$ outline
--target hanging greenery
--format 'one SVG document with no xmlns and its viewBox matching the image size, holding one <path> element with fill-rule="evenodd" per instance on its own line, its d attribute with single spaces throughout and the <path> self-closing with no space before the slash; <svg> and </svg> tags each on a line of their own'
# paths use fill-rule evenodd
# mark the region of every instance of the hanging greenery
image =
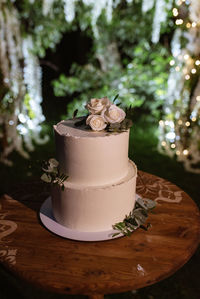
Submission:
<svg viewBox="0 0 200 299">
<path fill-rule="evenodd" d="M 67 107 L 67 117 L 71 116 L 74 110 L 81 106 L 83 110 L 79 109 L 80 115 L 85 113 L 84 106 L 88 99 L 94 97 L 99 98 L 105 95 L 112 97 L 119 91 L 123 109 L 124 108 L 131 105 L 133 107 L 141 107 L 147 110 L 152 118 L 159 117 L 167 89 L 167 84 L 170 55 L 170 49 L 163 43 L 154 44 L 152 41 L 152 23 L 154 11 L 152 8 L 143 18 L 142 1 L 136 1 L 130 4 L 123 2 L 113 10 L 112 18 L 112 22 L 108 23 L 104 14 L 100 16 L 96 24 L 98 31 L 98 37 L 93 40 L 94 47 L 93 50 L 94 54 L 91 56 L 86 65 L 81 65 L 73 64 L 71 70 L 71 75 L 67 76 L 62 73 L 59 78 L 53 82 L 54 90 L 56 96 L 74 96 L 74 100 Z M 166 24 L 162 30 L 174 30 Z M 79 26 L 81 28 L 82 19 L 80 17 Z"/>
<path fill-rule="evenodd" d="M 199 125 L 200 82 L 199 77 L 200 54 L 199 50 L 200 6 L 198 0 L 108 0 L 45 0 L 41 1 L 27 0 L 18 1 L 12 0 L 0 0 L 0 81 L 1 85 L 0 98 L 0 134 L 1 162 L 10 163 L 8 157 L 12 151 L 16 150 L 25 157 L 28 157 L 28 152 L 34 149 L 34 142 L 42 143 L 47 141 L 47 136 L 41 138 L 41 123 L 45 120 L 41 107 L 42 98 L 41 91 L 41 69 L 38 59 L 44 57 L 47 49 L 54 49 L 61 40 L 64 33 L 68 31 L 79 30 L 92 37 L 94 46 L 91 55 L 86 66 L 72 65 L 70 76 L 61 75 L 53 84 L 56 95 L 75 95 L 75 99 L 68 107 L 67 115 L 93 97 L 112 96 L 119 91 L 123 106 L 141 107 L 148 111 L 153 119 L 159 118 L 164 103 L 163 117 L 160 123 L 160 137 L 159 150 L 172 156 L 176 155 L 179 161 L 183 161 L 187 169 L 199 173 L 198 163 L 200 162 Z M 172 33 L 177 25 L 172 41 L 170 53 L 170 41 Z"/>
</svg>

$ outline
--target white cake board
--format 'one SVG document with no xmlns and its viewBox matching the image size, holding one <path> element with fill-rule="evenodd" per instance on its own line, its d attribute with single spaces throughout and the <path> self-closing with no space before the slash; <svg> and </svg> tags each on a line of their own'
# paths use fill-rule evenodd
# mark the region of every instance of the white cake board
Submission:
<svg viewBox="0 0 200 299">
<path fill-rule="evenodd" d="M 109 240 L 121 237 L 124 235 L 120 233 L 119 235 L 112 237 L 113 234 L 117 232 L 116 230 L 112 229 L 106 231 L 92 232 L 84 232 L 68 228 L 58 223 L 54 217 L 52 212 L 51 197 L 48 197 L 41 206 L 39 214 L 41 221 L 46 228 L 57 235 L 66 238 L 79 241 L 102 241 Z M 138 197 L 136 194 L 136 198 Z"/>
</svg>

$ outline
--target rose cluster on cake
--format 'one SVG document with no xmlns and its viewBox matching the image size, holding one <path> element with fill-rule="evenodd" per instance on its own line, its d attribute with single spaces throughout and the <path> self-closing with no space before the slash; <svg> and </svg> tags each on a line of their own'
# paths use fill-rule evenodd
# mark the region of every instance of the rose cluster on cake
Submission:
<svg viewBox="0 0 200 299">
<path fill-rule="evenodd" d="M 125 111 L 119 107 L 120 103 L 116 105 L 114 103 L 118 96 L 117 94 L 112 102 L 106 97 L 98 99 L 93 97 L 85 106 L 89 113 L 85 116 L 83 116 L 73 124 L 77 127 L 84 125 L 89 126 L 92 130 L 96 131 L 100 131 L 105 130 L 108 132 L 120 132 L 127 131 L 133 124 L 131 119 L 127 118 L 127 115 L 132 118 L 132 107 L 126 108 L 125 107 Z M 79 109 L 76 109 L 73 114 L 73 119 L 75 119 Z"/>
<path fill-rule="evenodd" d="M 89 112 L 90 113 L 86 120 L 86 124 L 90 126 L 93 129 L 91 130 L 100 131 L 104 129 L 110 124 L 119 124 L 125 119 L 126 115 L 126 113 L 120 108 L 111 102 L 107 97 L 102 97 L 104 98 L 97 99 L 95 98 L 91 99 L 89 103 L 87 103 L 86 108 Z"/>
</svg>

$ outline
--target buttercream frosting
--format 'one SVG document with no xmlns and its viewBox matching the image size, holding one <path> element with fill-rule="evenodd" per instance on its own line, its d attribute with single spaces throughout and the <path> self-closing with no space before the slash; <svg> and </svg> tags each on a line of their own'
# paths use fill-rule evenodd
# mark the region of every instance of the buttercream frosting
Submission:
<svg viewBox="0 0 200 299">
<path fill-rule="evenodd" d="M 93 185 L 93 186 L 113 183 L 125 177 L 128 171 L 128 153 L 129 131 L 117 133 L 111 133 L 103 130 L 103 131 L 96 132 L 85 126 L 77 127 L 74 125 L 77 120 L 71 120 L 63 121 L 54 126 L 56 143 L 57 158 L 60 164 L 61 171 L 69 176 L 68 180 L 73 183 L 84 185 Z"/>
<path fill-rule="evenodd" d="M 96 132 L 86 126 L 76 127 L 75 122 L 81 119 L 74 119 L 61 122 L 54 126 L 56 145 L 57 157 L 61 171 L 70 177 L 64 183 L 64 191 L 57 185 L 53 186 L 51 191 L 53 214 L 56 220 L 61 224 L 69 228 L 81 231 L 92 232 L 110 230 L 114 224 L 121 221 L 133 210 L 135 202 L 137 169 L 135 165 L 128 157 L 129 130 L 124 132 L 116 133 L 111 133 L 104 130 Z"/>
</svg>

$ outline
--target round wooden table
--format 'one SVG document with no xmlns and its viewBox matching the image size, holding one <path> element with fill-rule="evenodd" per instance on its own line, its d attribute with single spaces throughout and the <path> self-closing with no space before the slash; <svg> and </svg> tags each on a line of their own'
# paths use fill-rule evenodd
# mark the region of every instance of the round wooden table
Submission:
<svg viewBox="0 0 200 299">
<path fill-rule="evenodd" d="M 39 287 L 61 293 L 87 295 L 91 298 L 103 298 L 103 294 L 116 293 L 138 289 L 155 283 L 171 275 L 186 263 L 194 253 L 199 243 L 200 237 L 200 221 L 199 210 L 191 198 L 178 187 L 163 179 L 140 171 L 137 182 L 137 193 L 143 197 L 154 199 L 157 203 L 154 213 L 149 216 L 148 221 L 153 226 L 147 231 L 139 229 L 129 237 L 122 237 L 117 239 L 100 242 L 80 242 L 62 238 L 50 232 L 41 225 L 38 216 L 38 212 L 42 202 L 46 199 L 48 194 L 44 192 L 37 193 L 37 184 L 26 185 L 25 194 L 16 193 L 15 200 L 5 194 L 0 201 L 0 259 L 2 264 L 20 278 Z M 32 187 L 33 191 L 28 193 Z"/>
</svg>

